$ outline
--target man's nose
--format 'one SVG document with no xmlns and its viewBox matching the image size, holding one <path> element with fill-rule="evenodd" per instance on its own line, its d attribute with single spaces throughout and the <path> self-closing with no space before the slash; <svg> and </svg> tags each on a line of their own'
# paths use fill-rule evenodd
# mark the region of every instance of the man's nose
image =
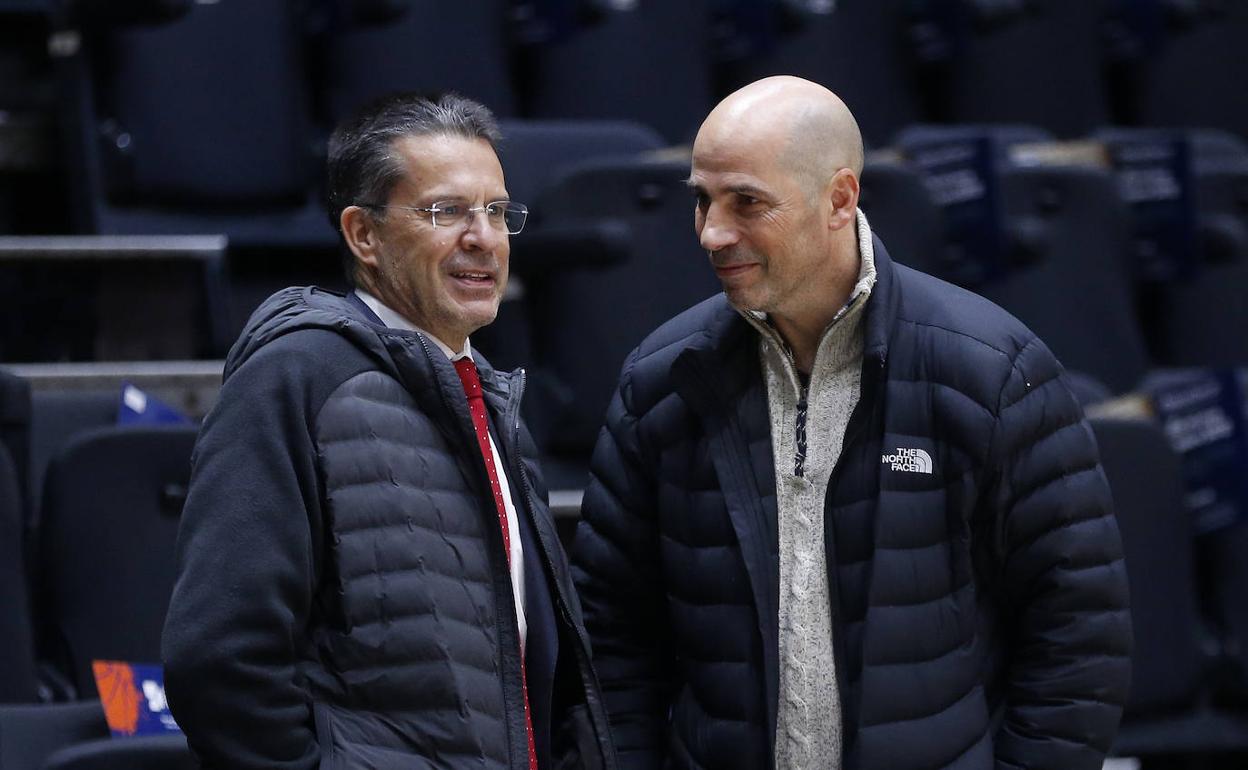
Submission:
<svg viewBox="0 0 1248 770">
<path fill-rule="evenodd" d="M 738 233 L 729 219 L 722 214 L 718 206 L 712 204 L 707 209 L 703 217 L 699 238 L 702 247 L 709 252 L 713 252 L 734 245 L 739 239 Z"/>
<path fill-rule="evenodd" d="M 507 237 L 505 230 L 491 223 L 490 218 L 486 211 L 475 211 L 470 214 L 463 237 L 464 245 L 489 251 L 495 249 L 503 239 Z"/>
</svg>

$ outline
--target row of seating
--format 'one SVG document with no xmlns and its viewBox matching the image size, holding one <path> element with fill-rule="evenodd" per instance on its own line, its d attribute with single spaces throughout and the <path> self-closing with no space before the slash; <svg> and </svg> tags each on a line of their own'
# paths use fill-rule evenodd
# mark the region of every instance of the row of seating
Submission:
<svg viewBox="0 0 1248 770">
<path fill-rule="evenodd" d="M 1237 47 L 1248 29 L 1248 8 L 1237 2 L 1148 0 L 845 0 L 835 3 L 794 0 L 484 0 L 459 6 L 425 0 L 116 0 L 108 3 L 78 0 L 46 4 L 52 75 L 38 90 L 55 94 L 74 231 L 98 233 L 227 233 L 238 246 L 332 247 L 332 236 L 312 199 L 327 128 L 370 97 L 396 90 L 460 90 L 507 116 L 549 119 L 626 119 L 653 126 L 668 144 L 688 141 L 717 96 L 760 76 L 788 71 L 824 83 L 845 96 L 872 147 L 886 145 L 901 127 L 916 122 L 1019 122 L 1040 125 L 1061 138 L 1084 134 L 1102 125 L 1193 125 L 1248 134 L 1248 110 L 1238 96 L 1247 86 Z"/>
<path fill-rule="evenodd" d="M 1076 142 L 1058 143 L 1039 128 L 994 126 L 926 127 L 903 130 L 893 151 L 872 153 L 862 180 L 862 207 L 896 259 L 977 291 L 1007 308 L 1040 334 L 1068 368 L 1088 373 L 1118 394 L 1134 388 L 1151 369 L 1161 366 L 1230 366 L 1248 364 L 1248 338 L 1230 331 L 1248 327 L 1248 307 L 1240 299 L 1248 288 L 1248 148 L 1230 135 L 1195 131 L 1114 130 Z M 509 122 L 502 156 L 513 194 L 535 208 L 526 231 L 513 239 L 513 289 L 494 324 L 474 334 L 474 343 L 500 368 L 529 367 L 533 386 L 529 418 L 543 448 L 573 462 L 566 486 L 575 486 L 626 353 L 663 320 L 719 290 L 691 228 L 687 153 L 663 151 L 661 137 L 642 126 L 623 123 Z M 251 308 L 270 291 L 288 283 L 339 282 L 336 259 L 318 271 L 306 262 L 255 277 L 248 262 L 230 258 L 233 311 L 210 302 L 188 302 L 162 288 L 157 293 L 183 311 L 196 306 L 231 319 L 195 323 L 193 327 L 217 329 L 215 349 L 204 341 L 181 349 L 184 357 L 223 352 Z M 40 334 L 4 340 L 6 358 L 63 359 L 87 342 L 87 353 L 114 348 L 91 345 L 94 318 L 61 313 L 54 325 L 40 324 Z M 150 322 L 123 326 L 126 348 L 138 358 L 163 356 L 170 322 L 147 298 Z M 127 299 L 155 290 L 157 274 L 147 267 L 119 282 Z M 73 305 L 81 310 L 116 306 L 132 319 L 131 304 L 114 300 Z M 45 303 L 28 280 L 23 293 L 35 292 L 27 316 L 39 318 Z M 60 291 L 69 282 L 63 259 L 54 269 Z"/>
</svg>

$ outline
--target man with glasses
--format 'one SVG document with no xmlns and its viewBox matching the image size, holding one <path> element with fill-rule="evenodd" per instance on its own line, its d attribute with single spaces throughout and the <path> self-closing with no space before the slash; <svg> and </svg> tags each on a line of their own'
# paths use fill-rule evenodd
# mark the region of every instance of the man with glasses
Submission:
<svg viewBox="0 0 1248 770">
<path fill-rule="evenodd" d="M 678 316 L 641 343 L 626 362 L 595 453 L 573 560 L 622 768 L 819 768 L 823 770 L 1100 770 L 1127 695 L 1131 636 L 1121 544 L 1094 439 L 1051 351 L 1016 319 L 980 297 L 894 263 L 858 206 L 864 146 L 847 105 L 824 87 L 796 77 L 775 77 L 752 83 L 723 100 L 704 121 L 693 145 L 690 183 L 694 229 L 725 291 Z"/>
<path fill-rule="evenodd" d="M 259 306 L 227 359 L 222 392 L 200 435 L 178 546 L 178 574 L 163 638 L 168 698 L 194 752 L 211 768 L 416 767 L 529 768 L 614 766 L 580 612 L 550 513 L 532 439 L 519 416 L 526 375 L 494 371 L 472 348 L 468 336 L 494 320 L 508 278 L 509 236 L 521 233 L 528 209 L 509 199 L 495 147 L 500 135 L 494 117 L 480 104 L 452 95 L 435 100 L 403 95 L 375 103 L 335 131 L 328 149 L 329 218 L 342 233 L 347 271 L 356 289 L 344 296 L 313 287 L 284 289 Z"/>
</svg>

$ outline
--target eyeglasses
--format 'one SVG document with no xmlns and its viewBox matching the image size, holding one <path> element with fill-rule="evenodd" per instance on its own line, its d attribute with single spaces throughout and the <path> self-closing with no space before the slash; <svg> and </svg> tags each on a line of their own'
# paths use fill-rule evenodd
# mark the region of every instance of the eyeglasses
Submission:
<svg viewBox="0 0 1248 770">
<path fill-rule="evenodd" d="M 427 207 L 373 204 L 360 204 L 365 207 L 376 209 L 399 209 L 430 214 L 433 227 L 455 228 L 465 223 L 471 226 L 471 220 L 476 214 L 484 212 L 489 224 L 496 229 L 505 229 L 509 235 L 519 234 L 523 228 L 529 212 L 527 206 L 518 202 L 500 200 L 488 203 L 478 207 L 471 207 L 460 201 L 438 201 Z"/>
</svg>

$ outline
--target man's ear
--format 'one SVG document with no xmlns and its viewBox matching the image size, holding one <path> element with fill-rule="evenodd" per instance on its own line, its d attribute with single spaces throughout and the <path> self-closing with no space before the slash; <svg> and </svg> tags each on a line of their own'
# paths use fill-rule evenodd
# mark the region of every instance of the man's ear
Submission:
<svg viewBox="0 0 1248 770">
<path fill-rule="evenodd" d="M 860 189 L 857 176 L 852 169 L 842 168 L 833 177 L 828 184 L 826 197 L 830 210 L 830 229 L 837 230 L 856 222 L 856 211 L 859 199 Z"/>
<path fill-rule="evenodd" d="M 380 244 L 376 221 L 370 211 L 360 206 L 346 206 L 340 216 L 340 227 L 346 244 L 359 262 L 370 267 L 377 267 Z"/>
</svg>

